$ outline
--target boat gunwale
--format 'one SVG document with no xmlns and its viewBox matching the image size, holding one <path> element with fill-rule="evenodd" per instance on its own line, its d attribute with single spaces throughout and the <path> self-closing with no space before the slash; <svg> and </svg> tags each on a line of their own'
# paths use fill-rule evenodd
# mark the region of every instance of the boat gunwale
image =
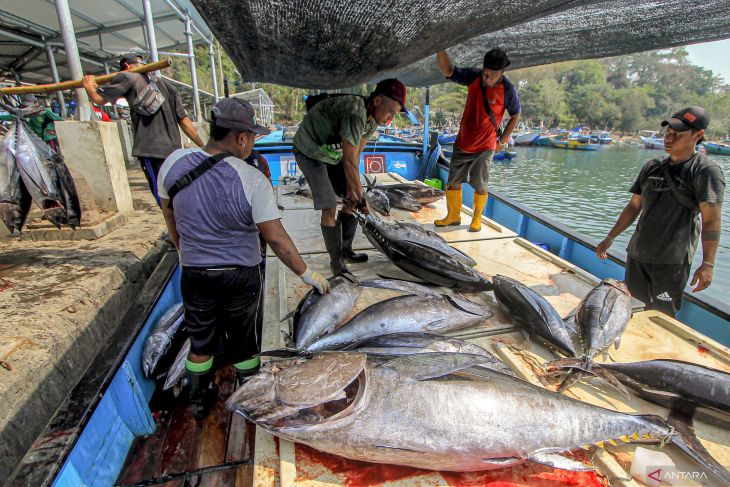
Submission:
<svg viewBox="0 0 730 487">
<path fill-rule="evenodd" d="M 5 485 L 33 485 L 42 486 L 52 484 L 61 471 L 101 401 L 129 351 L 134 345 L 148 318 L 154 309 L 178 265 L 178 254 L 173 248 L 166 252 L 145 283 L 137 298 L 127 311 L 119 325 L 107 340 L 107 344 L 100 350 L 82 376 L 57 409 L 46 426 L 11 474 Z M 56 439 L 60 437 L 65 439 L 60 444 Z M 74 418 L 69 422 L 71 414 Z"/>
</svg>

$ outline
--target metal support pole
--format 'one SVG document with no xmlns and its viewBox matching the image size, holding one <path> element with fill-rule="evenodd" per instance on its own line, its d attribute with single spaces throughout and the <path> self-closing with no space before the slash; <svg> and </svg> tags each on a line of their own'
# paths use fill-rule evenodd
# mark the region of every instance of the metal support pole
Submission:
<svg viewBox="0 0 730 487">
<path fill-rule="evenodd" d="M 219 42 L 217 42 L 217 47 L 216 51 L 218 67 L 221 87 L 223 86 L 224 80 L 224 76 L 222 59 L 221 52 L 222 49 Z"/>
<path fill-rule="evenodd" d="M 423 150 L 423 158 L 424 163 L 428 155 L 429 136 L 430 124 L 430 88 L 428 85 L 425 90 L 424 118 Z"/>
<path fill-rule="evenodd" d="M 150 0 L 143 0 L 143 7 L 147 45 L 148 50 L 150 54 L 150 62 L 156 62 L 159 60 L 156 40 L 154 29 L 154 20 L 152 12 Z M 157 73 L 154 74 L 156 77 Z"/>
<path fill-rule="evenodd" d="M 54 83 L 59 83 L 60 81 L 58 74 L 57 66 L 55 61 L 55 57 L 53 47 L 46 43 L 46 53 L 52 77 Z M 56 96 L 59 104 L 60 114 L 61 118 L 66 118 L 66 114 L 65 101 L 63 93 L 61 90 L 56 92 Z"/>
<path fill-rule="evenodd" d="M 104 68 L 105 74 L 110 74 L 110 69 L 108 63 L 109 62 L 104 62 Z"/>
<path fill-rule="evenodd" d="M 83 73 L 77 45 L 69 6 L 67 0 L 55 0 L 56 7 L 59 25 L 68 61 L 69 68 L 73 79 L 83 79 Z M 91 116 L 91 109 L 86 90 L 83 87 L 75 89 L 79 114 L 79 120 L 84 121 L 89 121 Z"/>
<path fill-rule="evenodd" d="M 209 45 L 209 51 L 210 67 L 212 79 L 213 87 L 214 102 L 217 103 L 219 100 L 219 96 L 217 79 L 215 59 L 215 54 L 212 39 Z"/>
<path fill-rule="evenodd" d="M 200 101 L 195 61 L 192 28 L 192 21 L 189 15 L 186 15 L 185 20 L 185 34 L 187 38 L 188 54 L 189 64 L 191 75 L 191 81 L 193 93 L 194 114 L 195 120 L 199 122 L 201 121 L 200 114 L 201 111 L 200 106 Z"/>
</svg>

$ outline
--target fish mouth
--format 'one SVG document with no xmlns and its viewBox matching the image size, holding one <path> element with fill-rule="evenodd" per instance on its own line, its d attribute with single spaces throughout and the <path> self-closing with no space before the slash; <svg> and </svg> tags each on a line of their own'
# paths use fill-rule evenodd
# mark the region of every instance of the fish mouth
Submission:
<svg viewBox="0 0 730 487">
<path fill-rule="evenodd" d="M 227 403 L 228 408 L 241 414 L 251 422 L 277 429 L 295 427 L 305 427 L 319 425 L 347 415 L 358 404 L 366 389 L 367 375 L 365 369 L 366 355 L 357 353 L 328 352 L 314 355 L 311 359 L 299 358 L 272 362 L 263 367 L 260 372 L 249 380 L 231 396 Z"/>
</svg>

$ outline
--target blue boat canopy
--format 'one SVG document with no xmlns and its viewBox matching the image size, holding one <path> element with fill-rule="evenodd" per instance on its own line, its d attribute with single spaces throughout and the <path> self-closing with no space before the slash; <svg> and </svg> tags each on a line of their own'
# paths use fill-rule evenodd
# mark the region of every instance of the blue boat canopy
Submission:
<svg viewBox="0 0 730 487">
<path fill-rule="evenodd" d="M 320 89 L 343 88 L 395 75 L 413 87 L 444 82 L 433 57 L 437 51 L 447 48 L 456 62 L 466 65 L 480 65 L 484 53 L 490 48 L 501 47 L 509 53 L 514 68 L 578 59 L 597 58 L 730 38 L 730 3 L 726 0 L 602 1 L 580 0 L 511 0 L 500 2 L 481 0 L 325 0 L 304 2 L 300 0 L 191 0 L 233 60 L 246 81 L 269 82 L 292 86 Z"/>
</svg>

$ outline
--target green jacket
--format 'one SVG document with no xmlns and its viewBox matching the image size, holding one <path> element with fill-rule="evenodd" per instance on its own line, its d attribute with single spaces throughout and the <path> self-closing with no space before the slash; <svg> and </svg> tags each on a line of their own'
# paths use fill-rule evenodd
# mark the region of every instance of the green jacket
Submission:
<svg viewBox="0 0 730 487">
<path fill-rule="evenodd" d="M 61 121 L 63 119 L 50 109 L 46 107 L 45 111 L 29 118 L 28 124 L 32 131 L 41 138 L 45 142 L 47 142 L 57 137 L 56 136 L 54 121 Z M 0 114 L 0 120 L 5 121 L 11 121 L 15 119 L 14 115 L 6 114 Z"/>
</svg>

